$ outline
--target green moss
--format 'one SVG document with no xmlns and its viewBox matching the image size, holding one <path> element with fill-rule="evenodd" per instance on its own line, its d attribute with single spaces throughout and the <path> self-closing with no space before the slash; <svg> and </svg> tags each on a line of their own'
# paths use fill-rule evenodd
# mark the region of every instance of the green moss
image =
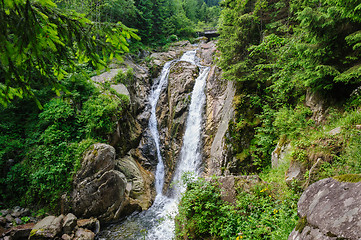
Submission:
<svg viewBox="0 0 361 240">
<path fill-rule="evenodd" d="M 361 175 L 359 174 L 347 174 L 343 175 L 332 177 L 336 180 L 340 182 L 347 182 L 356 183 L 361 181 Z"/>
<path fill-rule="evenodd" d="M 305 216 L 299 219 L 297 224 L 296 225 L 295 230 L 301 233 L 302 233 L 303 229 L 306 227 L 307 223 L 307 216 Z"/>
</svg>

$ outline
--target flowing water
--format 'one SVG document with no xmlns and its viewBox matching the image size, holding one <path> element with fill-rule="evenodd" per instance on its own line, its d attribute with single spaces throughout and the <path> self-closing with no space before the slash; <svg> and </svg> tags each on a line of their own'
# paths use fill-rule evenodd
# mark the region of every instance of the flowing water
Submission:
<svg viewBox="0 0 361 240">
<path fill-rule="evenodd" d="M 180 160 L 176 169 L 173 182 L 176 182 L 173 188 L 173 193 L 171 197 L 165 196 L 162 192 L 164 181 L 164 166 L 160 151 L 159 133 L 157 128 L 156 109 L 157 102 L 162 91 L 167 85 L 169 73 L 174 61 L 167 62 L 164 67 L 158 82 L 154 84 L 149 100 L 151 107 L 151 116 L 149 122 L 149 128 L 152 134 L 156 147 L 158 162 L 156 172 L 156 189 L 157 195 L 153 205 L 149 210 L 134 214 L 130 216 L 122 223 L 113 225 L 109 227 L 100 234 L 99 240 L 111 239 L 132 240 L 144 239 L 149 240 L 169 240 L 173 239 L 175 226 L 174 219 L 177 213 L 177 208 L 181 194 L 184 190 L 184 186 L 180 184 L 183 173 L 187 172 L 191 172 L 199 176 L 201 161 L 201 151 L 200 151 L 202 116 L 205 99 L 204 89 L 209 71 L 209 67 L 203 67 L 197 64 L 196 53 L 196 49 L 185 53 L 179 60 L 189 62 L 200 67 L 200 74 L 196 80 L 192 94 L 183 142 Z"/>
</svg>

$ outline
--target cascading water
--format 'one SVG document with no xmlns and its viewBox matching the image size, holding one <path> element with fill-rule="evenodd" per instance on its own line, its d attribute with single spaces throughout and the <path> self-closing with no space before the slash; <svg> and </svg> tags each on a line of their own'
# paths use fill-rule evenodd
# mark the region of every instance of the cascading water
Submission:
<svg viewBox="0 0 361 240">
<path fill-rule="evenodd" d="M 201 163 L 201 156 L 200 149 L 202 114 L 205 101 L 205 97 L 204 90 L 206 81 L 210 68 L 198 65 L 200 68 L 200 75 L 196 80 L 192 94 L 183 142 L 183 146 L 181 150 L 181 157 L 175 173 L 173 181 L 178 183 L 173 186 L 173 197 L 168 197 L 162 194 L 164 179 L 164 166 L 160 151 L 160 144 L 156 116 L 156 106 L 160 95 L 167 83 L 169 74 L 173 61 L 166 63 L 162 71 L 158 84 L 154 86 L 149 99 L 151 107 L 151 116 L 149 122 L 149 128 L 152 134 L 156 147 L 158 162 L 156 172 L 156 187 L 157 195 L 153 205 L 149 210 L 128 217 L 127 220 L 120 224 L 111 226 L 100 235 L 99 239 L 118 239 L 131 240 L 136 239 L 159 240 L 171 240 L 174 236 L 174 218 L 177 213 L 177 206 L 179 202 L 181 194 L 184 190 L 183 184 L 179 184 L 182 174 L 186 172 L 192 172 L 199 176 L 199 170 Z M 185 52 L 179 61 L 185 61 L 197 65 L 196 60 L 196 50 Z"/>
</svg>

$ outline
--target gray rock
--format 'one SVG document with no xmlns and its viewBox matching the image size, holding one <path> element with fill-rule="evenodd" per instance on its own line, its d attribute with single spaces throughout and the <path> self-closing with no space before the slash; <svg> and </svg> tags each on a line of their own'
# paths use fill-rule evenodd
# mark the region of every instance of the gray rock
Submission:
<svg viewBox="0 0 361 240">
<path fill-rule="evenodd" d="M 76 231 L 75 235 L 74 240 L 94 240 L 95 238 L 95 234 L 91 231 L 87 229 L 84 229 L 80 228 Z"/>
<path fill-rule="evenodd" d="M 296 228 L 290 235 L 288 240 L 305 239 L 315 240 L 322 239 L 348 239 L 352 240 L 361 239 L 361 182 L 354 183 L 348 182 L 340 182 L 332 178 L 328 178 L 317 182 L 308 187 L 302 195 L 298 203 L 298 214 L 300 218 L 305 218 L 305 227 L 303 227 L 297 231 Z"/>
<path fill-rule="evenodd" d="M 324 97 L 320 96 L 322 95 L 317 93 L 318 92 L 313 92 L 309 90 L 308 90 L 306 94 L 306 98 L 305 103 L 306 106 L 310 107 L 313 113 L 312 119 L 318 124 L 325 120 L 327 115 L 327 111 L 328 105 L 327 107 L 327 102 Z"/>
<path fill-rule="evenodd" d="M 341 127 L 336 127 L 338 128 L 335 128 L 328 132 L 329 135 L 333 136 L 341 133 L 342 129 Z"/>
<path fill-rule="evenodd" d="M 14 221 L 14 218 L 9 214 L 8 213 L 5 217 L 5 220 L 6 218 L 7 222 L 11 222 L 10 223 Z"/>
<path fill-rule="evenodd" d="M 236 176 L 230 175 L 228 176 L 222 176 L 218 178 L 219 184 L 220 182 L 221 195 L 221 199 L 230 203 L 235 204 L 237 199 L 236 198 L 237 194 L 236 193 L 236 189 L 244 191 L 249 191 L 251 187 L 260 182 L 261 182 L 261 180 L 258 175 L 240 176 Z"/>
<path fill-rule="evenodd" d="M 29 224 L 19 225 L 21 226 L 16 226 L 12 228 L 5 233 L 7 237 L 8 237 L 13 240 L 22 239 L 28 239 L 29 236 L 31 231 L 35 224 L 33 223 L 27 223 Z"/>
<path fill-rule="evenodd" d="M 95 234 L 99 233 L 100 229 L 100 223 L 98 219 L 94 218 L 89 218 L 91 219 L 81 219 L 77 221 L 77 225 L 78 227 L 83 229 L 87 229 L 95 233 Z"/>
<path fill-rule="evenodd" d="M 124 84 L 117 84 L 115 85 L 111 85 L 111 89 L 112 88 L 119 94 L 125 95 L 129 97 L 130 97 L 130 94 L 127 88 Z"/>
<path fill-rule="evenodd" d="M 304 180 L 304 174 L 306 170 L 302 163 L 301 163 L 297 161 L 292 161 L 289 168 L 286 173 L 286 183 L 289 185 L 291 185 L 293 181 L 297 181 L 295 182 L 299 183 Z"/>
<path fill-rule="evenodd" d="M 3 226 L 5 225 L 7 221 L 5 217 L 4 219 L 4 217 L 0 216 L 0 225 Z"/>
<path fill-rule="evenodd" d="M 51 216 L 46 217 L 40 221 L 35 225 L 31 231 L 29 238 L 29 240 L 33 240 L 48 239 L 53 239 L 58 236 L 59 236 L 62 230 L 62 224 L 64 216 L 60 215 L 59 217 Z"/>
<path fill-rule="evenodd" d="M 276 168 L 280 165 L 286 162 L 286 156 L 291 153 L 290 152 L 292 148 L 290 143 L 283 142 L 285 141 L 281 139 L 277 144 L 276 148 L 275 149 L 272 153 L 271 161 L 272 165 L 272 168 Z"/>
<path fill-rule="evenodd" d="M 80 169 L 76 174 L 74 178 L 74 189 L 72 195 L 72 207 L 75 214 L 85 218 L 93 216 L 99 217 L 100 220 L 105 221 L 111 221 L 116 219 L 116 213 L 120 211 L 124 208 L 126 198 L 125 193 L 125 189 L 127 180 L 121 172 L 114 170 L 115 166 L 115 150 L 112 146 L 105 144 L 94 144 L 92 148 L 86 153 Z"/>
<path fill-rule="evenodd" d="M 22 220 L 19 218 L 15 218 L 15 220 L 14 220 L 17 225 L 19 225 L 23 224 Z"/>
<path fill-rule="evenodd" d="M 66 215 L 63 222 L 63 233 L 66 234 L 71 234 L 75 228 L 77 224 L 77 218 L 74 214 L 70 213 Z"/>
<path fill-rule="evenodd" d="M 0 211 L 0 212 L 2 216 L 6 216 L 6 215 L 11 213 L 11 210 L 8 209 L 4 209 Z"/>
</svg>

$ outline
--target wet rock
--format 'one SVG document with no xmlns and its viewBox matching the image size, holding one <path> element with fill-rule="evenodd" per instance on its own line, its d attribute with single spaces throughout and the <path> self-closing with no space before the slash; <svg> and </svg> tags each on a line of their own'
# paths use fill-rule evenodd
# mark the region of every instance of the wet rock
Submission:
<svg viewBox="0 0 361 240">
<path fill-rule="evenodd" d="M 29 238 L 29 240 L 35 239 L 33 240 L 48 239 L 53 239 L 57 236 L 59 236 L 62 230 L 62 224 L 64 216 L 62 215 L 58 217 L 52 216 L 50 216 L 46 217 L 36 224 L 31 231 Z"/>
<path fill-rule="evenodd" d="M 63 233 L 67 234 L 71 234 L 72 233 L 74 229 L 77 224 L 77 218 L 74 214 L 70 213 L 65 216 L 63 224 Z"/>
<path fill-rule="evenodd" d="M 127 180 L 127 184 L 129 193 L 129 197 L 139 202 L 139 206 L 144 210 L 148 209 L 151 205 L 152 201 L 155 196 L 155 194 L 151 187 L 151 184 L 154 180 L 154 175 L 143 168 L 138 162 L 134 160 L 132 156 L 129 155 L 117 160 L 116 163 L 117 169 L 124 174 Z"/>
<path fill-rule="evenodd" d="M 289 237 L 288 240 L 305 239 L 315 240 L 322 239 L 348 239 L 352 240 L 361 239 L 361 209 L 360 205 L 361 197 L 361 182 L 341 182 L 332 178 L 328 178 L 319 181 L 313 184 L 306 189 L 299 200 L 298 205 L 298 214 L 301 220 Z M 357 179 L 361 179 L 360 175 Z"/>
<path fill-rule="evenodd" d="M 181 61 L 175 64 L 171 70 L 169 76 L 168 86 L 159 99 L 156 111 L 159 129 L 160 139 L 162 143 L 161 150 L 165 164 L 166 172 L 164 188 L 167 188 L 170 181 L 179 157 L 179 155 L 183 140 L 183 136 L 185 129 L 185 124 L 187 116 L 187 112 L 191 99 L 191 93 L 199 72 L 198 67 L 190 63 Z"/>
</svg>

